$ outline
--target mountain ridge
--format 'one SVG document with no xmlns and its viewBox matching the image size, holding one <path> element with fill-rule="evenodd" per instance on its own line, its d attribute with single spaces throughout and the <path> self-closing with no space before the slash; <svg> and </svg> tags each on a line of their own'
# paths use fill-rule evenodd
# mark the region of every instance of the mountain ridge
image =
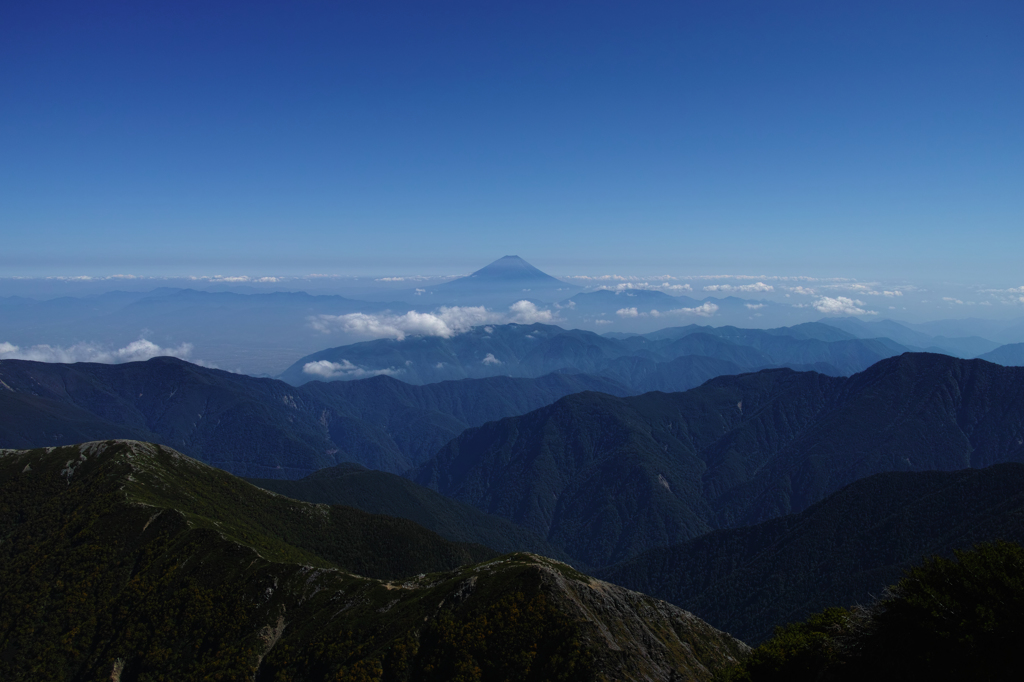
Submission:
<svg viewBox="0 0 1024 682">
<path fill-rule="evenodd" d="M 533 530 L 588 565 L 600 566 L 620 561 L 644 549 L 683 541 L 713 529 L 749 525 L 804 509 L 851 482 L 882 471 L 950 470 L 1024 460 L 1024 370 L 938 355 L 909 353 L 883 361 L 847 379 L 781 369 L 715 378 L 683 394 L 650 393 L 625 399 L 591 393 L 573 394 L 539 410 L 467 430 L 409 476 L 418 483 Z"/>
<path fill-rule="evenodd" d="M 474 670 L 485 679 L 513 674 L 517 679 L 595 681 L 606 679 L 710 682 L 715 672 L 746 654 L 750 648 L 676 607 L 586 576 L 558 562 L 528 554 L 512 554 L 469 565 L 410 575 L 444 556 L 426 550 L 392 553 L 397 564 L 388 564 L 380 552 L 394 535 L 375 536 L 372 528 L 397 522 L 341 508 L 297 502 L 269 493 L 166 448 L 145 443 L 114 441 L 28 451 L 0 450 L 0 663 L 3 679 L 212 679 L 292 680 L 369 679 L 440 682 Z M 359 576 L 289 542 L 332 535 L 336 530 L 373 540 L 360 553 L 353 543 L 316 543 L 347 563 L 358 553 L 392 577 L 376 579 Z M 225 499 L 220 493 L 226 485 L 238 494 Z M 338 513 L 353 521 L 339 526 Z M 417 537 L 437 537 L 420 528 Z"/>
</svg>

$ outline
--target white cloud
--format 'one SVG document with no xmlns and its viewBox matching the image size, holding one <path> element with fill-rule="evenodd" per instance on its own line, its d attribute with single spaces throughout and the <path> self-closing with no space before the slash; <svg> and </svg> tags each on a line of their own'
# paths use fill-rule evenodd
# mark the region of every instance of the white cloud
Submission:
<svg viewBox="0 0 1024 682">
<path fill-rule="evenodd" d="M 804 295 L 816 295 L 816 291 L 811 288 L 806 288 L 802 286 L 798 286 L 791 289 L 793 293 Z"/>
<path fill-rule="evenodd" d="M 755 310 L 765 307 L 766 304 L 760 303 L 756 304 L 750 303 L 746 303 L 745 305 L 748 309 Z"/>
<path fill-rule="evenodd" d="M 401 341 L 408 335 L 431 336 L 450 338 L 456 334 L 468 331 L 471 327 L 497 320 L 499 316 L 488 311 L 483 307 L 442 307 L 433 313 L 420 313 L 413 310 L 401 315 L 354 313 L 342 315 L 320 315 L 309 320 L 314 329 L 326 333 L 337 331 L 373 338 L 393 338 Z"/>
<path fill-rule="evenodd" d="M 814 302 L 813 306 L 819 312 L 825 314 L 864 315 L 874 315 L 878 313 L 866 310 L 860 307 L 864 305 L 862 301 L 840 296 L 835 298 L 827 297 L 823 297 Z"/>
<path fill-rule="evenodd" d="M 719 308 L 716 304 L 708 302 L 700 306 L 691 308 L 680 308 L 667 311 L 663 314 L 691 314 L 706 317 L 712 317 Z"/>
<path fill-rule="evenodd" d="M 120 349 L 110 350 L 95 344 L 80 343 L 67 347 L 45 345 L 36 345 L 24 349 L 7 342 L 0 343 L 0 359 L 16 359 L 55 363 L 91 362 L 109 364 L 149 360 L 154 357 L 169 356 L 185 360 L 189 358 L 193 348 L 192 344 L 183 343 L 176 348 L 164 348 L 145 339 L 139 339 Z"/>
<path fill-rule="evenodd" d="M 689 284 L 671 284 L 667 282 L 663 282 L 656 284 L 652 284 L 649 282 L 627 282 L 617 284 L 612 286 L 604 285 L 596 287 L 599 290 L 607 290 L 619 292 L 634 290 L 641 290 L 671 292 L 677 292 L 692 291 L 692 286 Z"/>
<path fill-rule="evenodd" d="M 317 376 L 327 379 L 333 379 L 337 378 L 352 379 L 381 375 L 387 375 L 392 376 L 400 373 L 404 370 L 391 368 L 375 370 L 368 370 L 355 365 L 346 359 L 339 363 L 324 360 L 303 364 L 303 372 L 310 375 Z"/>
<path fill-rule="evenodd" d="M 628 308 L 623 308 L 616 311 L 616 314 L 622 317 L 638 317 L 639 313 L 637 307 L 632 307 Z"/>
<path fill-rule="evenodd" d="M 899 297 L 903 296 L 903 292 L 898 290 L 890 291 L 886 290 L 881 293 L 887 297 Z"/>
<path fill-rule="evenodd" d="M 474 327 L 487 324 L 517 323 L 521 324 L 550 323 L 557 321 L 552 310 L 539 309 L 532 301 L 522 300 L 510 306 L 508 313 L 489 312 L 484 306 L 470 307 L 442 307 L 432 312 L 423 313 L 412 311 L 399 315 L 388 313 L 375 314 L 355 313 L 340 315 L 320 315 L 309 319 L 310 325 L 319 332 L 328 333 L 337 331 L 368 338 L 392 338 L 400 341 L 409 336 L 433 336 L 448 338 L 467 331 Z"/>
<path fill-rule="evenodd" d="M 755 283 L 747 285 L 709 285 L 703 287 L 704 291 L 739 292 L 770 292 L 774 291 L 774 287 L 763 282 L 759 281 Z"/>
<path fill-rule="evenodd" d="M 499 365 L 504 364 L 499 360 L 491 353 L 487 353 L 481 362 L 486 365 Z"/>
<path fill-rule="evenodd" d="M 942 300 L 947 302 L 956 304 L 960 305 L 964 305 L 964 301 L 951 297 L 943 297 Z"/>
<path fill-rule="evenodd" d="M 536 305 L 530 301 L 526 300 L 521 300 L 510 306 L 511 317 L 509 321 L 521 324 L 546 323 L 550 323 L 555 320 L 552 311 L 538 309 Z"/>
</svg>

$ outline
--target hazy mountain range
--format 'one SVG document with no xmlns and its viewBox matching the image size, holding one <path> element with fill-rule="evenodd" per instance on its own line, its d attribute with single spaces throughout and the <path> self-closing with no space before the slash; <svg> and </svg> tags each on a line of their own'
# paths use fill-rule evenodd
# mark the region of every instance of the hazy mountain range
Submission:
<svg viewBox="0 0 1024 682">
<path fill-rule="evenodd" d="M 619 335 L 689 324 L 762 328 L 799 325 L 819 320 L 843 329 L 856 339 L 889 338 L 908 350 L 925 350 L 969 358 L 991 351 L 1001 344 L 1024 342 L 1024 320 L 1000 322 L 980 320 L 948 321 L 919 326 L 889 321 L 869 322 L 842 316 L 823 317 L 814 309 L 753 298 L 673 295 L 663 291 L 625 288 L 585 290 L 547 275 L 516 256 L 507 256 L 463 278 L 426 288 L 387 289 L 361 300 L 335 295 L 312 295 L 301 292 L 222 291 L 181 288 L 161 288 L 148 291 L 114 291 L 96 295 L 39 300 L 22 297 L 0 297 L 0 357 L 57 361 L 121 361 L 167 354 L 253 375 L 277 376 L 298 359 L 328 348 L 349 345 L 375 335 L 397 338 L 391 327 L 396 319 L 407 323 L 410 314 L 436 319 L 485 317 L 494 324 L 537 322 Z M 153 345 L 140 356 L 124 350 L 142 338 Z"/>
<path fill-rule="evenodd" d="M 93 679 L 197 674 L 248 679 L 450 679 L 468 670 L 520 679 L 711 679 L 749 650 L 717 627 L 757 644 L 779 626 L 826 607 L 868 602 L 919 559 L 994 539 L 1024 540 L 1024 370 L 1020 343 L 1005 345 L 938 323 L 928 326 L 840 317 L 757 330 L 719 324 L 730 315 L 773 307 L 739 298 L 699 299 L 646 290 L 584 291 L 548 276 L 516 257 L 506 257 L 464 279 L 398 293 L 390 304 L 302 294 L 244 294 L 172 290 L 37 302 L 7 299 L 3 324 L 46 335 L 60 327 L 69 345 L 29 348 L 47 359 L 94 357 L 104 362 L 59 363 L 14 359 L 23 349 L 0 345 L 0 516 L 0 668 L 6 678 Z M 185 319 L 181 334 L 201 329 L 207 348 L 248 348 L 257 362 L 292 354 L 281 379 L 254 377 L 189 363 L 194 349 L 183 337 L 152 335 L 180 355 L 127 363 L 167 350 L 148 341 L 114 351 L 74 340 L 72 330 L 128 334 L 135 324 L 172 325 Z M 611 315 L 667 324 L 647 333 L 564 328 Z M 385 337 L 324 348 L 327 340 L 359 332 Z M 249 345 L 228 330 L 261 339 Z"/>
</svg>

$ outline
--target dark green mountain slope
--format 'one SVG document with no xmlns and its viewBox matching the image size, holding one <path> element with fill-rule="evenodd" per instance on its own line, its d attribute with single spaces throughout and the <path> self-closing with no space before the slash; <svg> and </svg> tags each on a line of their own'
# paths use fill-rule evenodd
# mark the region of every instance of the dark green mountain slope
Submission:
<svg viewBox="0 0 1024 682">
<path fill-rule="evenodd" d="M 935 556 L 907 570 L 899 581 L 869 605 L 849 610 L 832 607 L 801 622 L 780 627 L 770 640 L 760 646 L 740 665 L 723 673 L 719 679 L 737 682 L 840 682 L 924 680 L 939 682 L 959 682 L 963 680 L 1015 680 L 1024 676 L 1024 666 L 1018 645 L 1024 625 L 1024 546 L 1005 541 L 980 544 L 968 550 L 955 551 L 955 559 Z"/>
<path fill-rule="evenodd" d="M 410 475 L 416 482 L 533 530 L 584 563 L 599 566 L 620 561 L 644 549 L 680 542 L 712 529 L 747 525 L 804 509 L 853 481 L 884 471 L 951 470 L 1024 460 L 1024 370 L 930 354 L 903 354 L 846 379 L 779 369 L 718 378 L 683 394 L 653 393 L 627 398 L 578 393 L 534 412 L 468 430 L 443 448 L 435 458 Z"/>
<path fill-rule="evenodd" d="M 750 527 L 717 531 L 672 547 L 653 549 L 600 573 L 604 579 L 662 598 L 693 611 L 708 621 L 752 643 L 763 641 L 777 625 L 799 620 L 827 607 L 867 604 L 911 565 L 931 555 L 952 556 L 953 550 L 996 539 L 1024 542 L 1024 464 L 1008 463 L 985 468 L 946 472 L 906 472 L 878 474 L 856 482 L 798 514 L 789 515 Z"/>
<path fill-rule="evenodd" d="M 540 407 L 581 389 L 622 393 L 623 389 L 608 379 L 577 375 L 556 375 L 532 379 L 493 378 L 414 387 L 384 376 L 354 382 L 314 383 L 300 389 L 281 382 L 204 368 L 171 358 L 158 358 L 147 362 L 110 365 L 83 363 L 68 365 L 9 360 L 0 362 L 0 446 L 22 448 L 115 437 L 138 438 L 160 442 L 236 474 L 293 479 L 344 461 L 355 461 L 373 468 L 399 473 L 428 458 L 465 428 Z"/>
<path fill-rule="evenodd" d="M 502 553 L 526 551 L 568 561 L 568 556 L 535 534 L 499 517 L 486 514 L 469 505 L 452 500 L 397 475 L 367 469 L 357 464 L 342 464 L 318 471 L 301 480 L 249 479 L 254 485 L 296 499 L 314 503 L 344 505 L 357 508 L 372 514 L 383 514 L 408 519 L 451 540 L 483 545 Z"/>
<path fill-rule="evenodd" d="M 6 680 L 337 680 L 600 680 L 706 680 L 748 648 L 676 607 L 590 578 L 552 560 L 519 553 L 443 572 L 480 551 L 450 543 L 406 521 L 376 517 L 356 511 L 292 501 L 261 490 L 172 451 L 144 443 L 115 441 L 44 450 L 0 452 L 0 677 Z M 350 573 L 353 564 L 366 572 L 395 578 L 421 570 L 419 575 L 386 582 Z"/>
</svg>

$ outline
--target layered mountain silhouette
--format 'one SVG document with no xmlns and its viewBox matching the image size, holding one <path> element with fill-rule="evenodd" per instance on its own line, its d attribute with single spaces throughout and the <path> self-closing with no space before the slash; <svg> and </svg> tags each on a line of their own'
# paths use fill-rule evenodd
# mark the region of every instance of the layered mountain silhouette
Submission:
<svg viewBox="0 0 1024 682">
<path fill-rule="evenodd" d="M 968 359 L 980 356 L 995 349 L 999 344 L 988 339 L 977 336 L 954 337 L 929 334 L 909 327 L 892 320 L 883 320 L 866 322 L 854 317 L 839 317 L 822 320 L 826 324 L 846 331 L 858 338 L 888 338 L 915 351 L 935 352 Z"/>
<path fill-rule="evenodd" d="M 625 394 L 625 389 L 609 379 L 580 375 L 555 375 L 534 379 L 491 378 L 482 380 L 412 386 L 383 375 L 356 382 L 313 383 L 297 388 L 276 380 L 255 378 L 201 367 L 173 358 L 159 358 L 144 362 L 113 365 L 82 363 L 68 365 L 7 360 L 0 363 L 0 447 L 18 448 L 67 444 L 91 439 L 124 438 L 155 440 L 241 476 L 298 478 L 347 460 L 385 471 L 400 473 L 432 456 L 445 443 L 470 426 L 535 409 L 571 393 L 590 389 Z"/>
<path fill-rule="evenodd" d="M 524 553 L 495 557 L 490 550 L 450 542 L 410 522 L 341 507 L 298 502 L 264 491 L 162 446 L 132 441 L 107 441 L 57 448 L 0 452 L 0 652 L 0 674 L 5 680 L 156 679 L 328 680 L 337 679 L 453 680 L 468 669 L 483 679 L 650 680 L 708 680 L 750 649 L 678 607 L 593 579 L 555 561 Z"/>
<path fill-rule="evenodd" d="M 447 338 L 439 336 L 412 336 L 401 339 L 380 339 L 323 350 L 300 359 L 279 377 L 298 386 L 317 379 L 342 380 L 374 373 L 385 373 L 410 383 L 421 384 L 454 379 L 500 376 L 535 377 L 554 372 L 580 372 L 610 376 L 633 392 L 649 391 L 649 384 L 642 378 L 634 383 L 622 370 L 621 358 L 637 358 L 648 361 L 643 371 L 645 376 L 663 368 L 652 367 L 691 355 L 732 363 L 740 372 L 782 366 L 840 375 L 861 371 L 881 359 L 905 352 L 906 348 L 887 339 L 857 339 L 831 327 L 811 324 L 770 330 L 756 330 L 692 325 L 643 335 L 609 337 L 578 329 L 570 330 L 540 323 L 528 325 L 514 324 L 480 326 Z M 673 368 L 666 368 L 660 384 L 669 390 L 683 391 L 711 377 L 702 375 L 697 383 L 686 381 L 671 383 L 665 378 L 675 376 Z M 337 373 L 324 371 L 336 367 Z"/>
<path fill-rule="evenodd" d="M 467 430 L 411 475 L 414 481 L 489 513 L 503 516 L 541 535 L 585 565 L 602 567 L 649 549 L 688 540 L 714 529 L 744 526 L 802 510 L 856 480 L 881 472 L 950 470 L 1024 460 L 1024 370 L 930 354 L 906 354 L 879 362 L 866 371 L 847 378 L 782 369 L 713 379 L 697 389 L 677 394 L 651 393 L 626 399 L 594 393 L 575 394 L 539 410 Z"/>
<path fill-rule="evenodd" d="M 934 555 L 951 557 L 953 551 L 1000 539 L 1024 544 L 1024 464 L 1010 463 L 983 468 L 948 472 L 893 472 L 876 475 L 857 481 L 797 514 L 785 516 L 749 527 L 716 531 L 681 544 L 650 550 L 600 573 L 604 579 L 666 599 L 692 611 L 754 645 L 770 636 L 775 626 L 800 620 L 827 607 L 867 604 L 880 595 L 883 586 L 896 583 L 904 569 Z"/>
<path fill-rule="evenodd" d="M 982 359 L 1006 366 L 1014 366 L 1019 367 L 1024 366 L 1024 343 L 1010 344 L 1001 346 L 989 352 L 979 356 Z"/>
</svg>

